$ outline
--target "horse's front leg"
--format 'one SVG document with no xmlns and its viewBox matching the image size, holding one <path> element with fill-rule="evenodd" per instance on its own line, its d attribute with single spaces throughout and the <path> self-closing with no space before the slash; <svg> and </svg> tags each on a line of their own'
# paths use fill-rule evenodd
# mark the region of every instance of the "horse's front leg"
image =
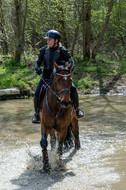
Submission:
<svg viewBox="0 0 126 190">
<path fill-rule="evenodd" d="M 42 148 L 43 163 L 43 169 L 45 170 L 49 170 L 50 169 L 48 157 L 47 144 L 48 146 L 47 139 L 47 138 L 49 131 L 45 129 L 43 124 L 42 123 L 41 130 L 42 128 L 42 133 L 41 137 L 40 144 Z"/>
</svg>

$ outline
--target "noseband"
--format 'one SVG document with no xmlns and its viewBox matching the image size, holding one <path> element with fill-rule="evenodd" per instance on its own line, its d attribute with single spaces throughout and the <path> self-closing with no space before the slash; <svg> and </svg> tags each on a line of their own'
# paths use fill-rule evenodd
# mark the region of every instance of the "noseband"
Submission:
<svg viewBox="0 0 126 190">
<path fill-rule="evenodd" d="M 67 88 L 62 89 L 59 93 L 58 91 L 58 95 L 63 94 L 61 93 L 66 94 L 70 93 L 69 89 Z"/>
</svg>

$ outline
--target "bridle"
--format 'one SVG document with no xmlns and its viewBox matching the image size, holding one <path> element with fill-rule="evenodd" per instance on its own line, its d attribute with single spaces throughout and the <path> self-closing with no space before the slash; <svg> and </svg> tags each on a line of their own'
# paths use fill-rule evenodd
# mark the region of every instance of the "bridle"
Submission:
<svg viewBox="0 0 126 190">
<path fill-rule="evenodd" d="M 48 92 L 49 88 L 51 91 L 60 102 L 62 101 L 60 97 L 60 94 L 70 94 L 70 90 L 67 88 L 62 89 L 61 91 L 55 92 L 47 83 L 44 79 L 42 79 L 46 84 L 47 85 L 46 92 L 46 102 L 47 108 L 51 116 L 52 115 L 54 117 L 55 123 L 56 121 L 63 112 L 65 110 L 61 107 L 56 115 L 53 113 L 49 105 L 48 98 Z M 61 74 L 58 72 L 55 73 L 53 77 L 54 77 L 57 75 L 61 77 L 67 77 L 65 78 L 71 77 L 71 73 L 67 70 L 69 73 L 70 74 Z M 55 86 L 56 79 L 55 77 L 54 79 L 54 84 Z M 72 103 L 70 102 L 68 106 Z"/>
<path fill-rule="evenodd" d="M 57 93 L 49 86 L 51 85 L 47 85 L 49 84 L 42 78 L 42 79 L 46 85 L 47 86 L 46 91 L 47 92 L 48 87 L 60 102 L 61 100 L 61 99 L 59 95 L 62 93 L 65 93 L 63 94 L 67 93 L 66 94 L 71 92 L 70 91 L 68 88 L 65 88 L 60 91 L 57 91 Z M 71 77 L 72 80 L 72 76 L 71 73 L 67 74 L 63 75 L 65 74 L 61 74 L 58 72 L 56 72 L 53 77 L 56 75 L 63 77 Z M 69 72 L 68 69 L 67 71 Z M 65 69 L 65 71 L 66 71 L 66 70 Z M 46 92 L 46 94 L 47 94 L 47 93 Z"/>
<path fill-rule="evenodd" d="M 61 94 L 70 94 L 70 90 L 67 88 L 62 89 L 61 91 L 55 90 L 58 92 L 56 93 L 59 98 L 60 93 Z M 63 74 L 57 73 L 56 72 L 55 77 L 56 75 L 64 78 L 68 78 L 68 77 L 72 78 L 71 75 L 71 73 L 67 74 Z M 56 81 L 57 83 L 56 78 L 54 83 L 56 86 Z M 67 69 L 67 71 L 68 71 L 68 70 Z"/>
</svg>

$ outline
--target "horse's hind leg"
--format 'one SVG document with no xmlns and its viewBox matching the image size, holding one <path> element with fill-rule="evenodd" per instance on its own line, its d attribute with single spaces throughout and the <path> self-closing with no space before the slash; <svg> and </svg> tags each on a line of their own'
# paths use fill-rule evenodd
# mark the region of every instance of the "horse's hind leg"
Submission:
<svg viewBox="0 0 126 190">
<path fill-rule="evenodd" d="M 64 126 L 64 130 L 62 130 L 59 134 L 59 138 L 58 147 L 58 151 L 57 151 L 59 155 L 59 159 L 60 157 L 61 159 L 62 153 L 63 144 L 67 134 L 67 127 L 65 131 L 65 127 Z"/>
<path fill-rule="evenodd" d="M 72 129 L 72 124 L 70 123 L 68 127 L 67 133 L 66 137 L 64 141 L 64 145 L 66 148 L 71 147 L 73 146 L 73 142 Z"/>
<path fill-rule="evenodd" d="M 72 126 L 75 139 L 75 148 L 77 151 L 80 147 L 79 133 L 79 131 L 78 120 L 75 118 L 73 118 L 72 122 Z"/>
<path fill-rule="evenodd" d="M 53 128 L 50 133 L 50 138 L 51 150 L 54 150 L 56 146 L 56 141 L 55 130 Z"/>
</svg>

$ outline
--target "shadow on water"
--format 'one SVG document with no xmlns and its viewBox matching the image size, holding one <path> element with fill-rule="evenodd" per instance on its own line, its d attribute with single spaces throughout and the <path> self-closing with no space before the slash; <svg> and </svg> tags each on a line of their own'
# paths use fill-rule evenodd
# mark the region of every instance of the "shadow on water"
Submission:
<svg viewBox="0 0 126 190">
<path fill-rule="evenodd" d="M 124 106 L 126 101 L 126 97 L 118 96 L 106 96 L 102 95 L 104 96 L 85 96 L 84 101 L 82 96 L 82 98 L 80 98 L 80 106 L 85 110 L 86 114 L 84 121 L 80 121 L 80 128 L 81 134 L 85 135 L 85 139 L 90 138 L 92 139 L 90 140 L 102 140 L 104 139 L 106 143 L 114 139 L 116 140 L 122 138 L 120 139 L 126 138 L 126 106 Z"/>
<path fill-rule="evenodd" d="M 32 169 L 27 169 L 16 179 L 11 180 L 11 183 L 14 185 L 18 186 L 18 190 L 25 190 L 29 189 L 34 190 L 46 190 L 53 186 L 56 183 L 62 182 L 64 179 L 65 178 L 69 176 L 70 177 L 72 177 L 76 175 L 73 171 L 68 170 L 64 165 L 71 161 L 73 156 L 74 156 L 76 152 L 74 149 L 68 156 L 68 157 L 62 160 L 62 165 L 61 162 L 59 162 L 57 167 L 53 169 L 48 172 L 45 172 L 39 169 L 36 170 Z M 34 158 L 35 162 L 39 162 L 39 164 L 42 164 L 42 157 L 38 156 L 35 156 Z M 33 162 L 33 160 L 30 161 Z"/>
<path fill-rule="evenodd" d="M 99 96 L 91 97 L 89 100 L 89 96 L 86 97 L 84 101 L 82 105 L 83 105 L 83 109 L 86 110 L 87 114 L 85 118 L 85 122 L 87 122 L 92 121 L 91 125 L 94 126 L 94 124 L 98 124 L 98 125 L 102 124 L 103 125 L 105 121 L 106 126 L 107 125 L 115 125 L 111 127 L 116 127 L 116 125 L 126 127 L 126 106 L 124 106 L 124 102 L 126 101 L 126 97 L 120 97 L 120 99 L 116 96 L 111 97 L 109 96 Z M 121 100 L 124 99 L 124 101 Z M 92 98 L 92 102 L 91 100 Z M 88 108 L 87 106 L 88 104 Z"/>
</svg>

